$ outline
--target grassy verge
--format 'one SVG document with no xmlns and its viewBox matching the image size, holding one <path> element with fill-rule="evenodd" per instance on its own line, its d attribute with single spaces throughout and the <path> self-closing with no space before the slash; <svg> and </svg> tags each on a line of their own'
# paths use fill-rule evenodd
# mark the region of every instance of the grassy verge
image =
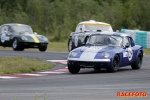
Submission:
<svg viewBox="0 0 150 100">
<path fill-rule="evenodd" d="M 8 74 L 17 73 L 21 73 L 34 72 L 43 70 L 52 68 L 54 66 L 50 63 L 44 62 L 37 60 L 39 59 L 32 58 L 16 57 L 6 57 L 8 58 L 4 57 L 2 58 L 1 56 L 0 59 L 0 63 L 1 61 L 0 66 L 0 74 Z"/>
<path fill-rule="evenodd" d="M 67 42 L 50 42 L 48 46 L 48 47 L 47 51 L 53 51 L 64 52 L 68 52 L 68 49 Z"/>
</svg>

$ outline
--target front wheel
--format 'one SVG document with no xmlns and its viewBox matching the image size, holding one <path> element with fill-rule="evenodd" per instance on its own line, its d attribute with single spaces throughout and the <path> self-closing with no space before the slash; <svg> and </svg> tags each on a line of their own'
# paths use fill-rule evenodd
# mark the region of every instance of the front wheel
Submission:
<svg viewBox="0 0 150 100">
<path fill-rule="evenodd" d="M 45 51 L 47 50 L 47 45 L 40 45 L 39 47 L 39 51 L 42 51 L 40 52 Z"/>
<path fill-rule="evenodd" d="M 74 44 L 71 39 L 69 39 L 68 46 L 68 50 L 69 52 L 75 48 Z"/>
<path fill-rule="evenodd" d="M 80 71 L 80 67 L 78 66 L 74 66 L 68 65 L 68 69 L 70 73 L 75 74 L 76 74 Z"/>
<path fill-rule="evenodd" d="M 112 62 L 112 65 L 109 67 L 107 69 L 108 72 L 116 72 L 118 70 L 119 66 L 119 61 L 120 63 L 118 55 L 115 55 Z"/>
<path fill-rule="evenodd" d="M 137 57 L 136 60 L 131 66 L 132 69 L 140 69 L 142 65 L 142 59 L 143 57 L 141 52 L 140 52 Z"/>
</svg>

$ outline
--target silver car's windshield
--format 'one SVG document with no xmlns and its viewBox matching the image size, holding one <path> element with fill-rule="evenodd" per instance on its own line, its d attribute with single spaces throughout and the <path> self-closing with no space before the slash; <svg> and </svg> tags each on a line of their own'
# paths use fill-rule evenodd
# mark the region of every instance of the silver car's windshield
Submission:
<svg viewBox="0 0 150 100">
<path fill-rule="evenodd" d="M 15 25 L 11 27 L 17 32 L 20 33 L 24 33 L 33 34 L 33 32 L 31 28 L 31 27 L 24 25 Z"/>
<path fill-rule="evenodd" d="M 122 37 L 118 36 L 108 35 L 101 35 L 97 34 L 99 35 L 91 35 L 86 44 L 89 45 L 99 46 L 103 45 L 116 46 L 121 46 L 122 44 Z"/>
<path fill-rule="evenodd" d="M 112 32 L 112 30 L 111 26 L 107 26 L 97 25 L 86 25 L 85 28 L 86 31 L 95 31 L 99 30 L 104 31 L 108 31 Z"/>
</svg>

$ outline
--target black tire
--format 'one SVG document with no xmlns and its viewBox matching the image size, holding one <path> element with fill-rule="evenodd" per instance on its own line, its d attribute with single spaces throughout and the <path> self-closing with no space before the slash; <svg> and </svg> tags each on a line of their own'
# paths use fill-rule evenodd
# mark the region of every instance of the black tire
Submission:
<svg viewBox="0 0 150 100">
<path fill-rule="evenodd" d="M 70 73 L 75 74 L 76 74 L 80 71 L 80 67 L 78 66 L 74 66 L 68 65 L 68 69 Z"/>
<path fill-rule="evenodd" d="M 141 52 L 139 52 L 135 62 L 132 64 L 131 63 L 131 68 L 134 69 L 140 69 L 142 65 L 142 61 L 143 57 Z"/>
<path fill-rule="evenodd" d="M 39 47 L 39 51 L 43 52 L 47 50 L 47 46 L 44 46 L 40 45 Z"/>
<path fill-rule="evenodd" d="M 14 51 L 15 51 L 19 50 L 19 46 L 18 39 L 16 38 L 14 38 L 12 43 L 12 47 Z"/>
<path fill-rule="evenodd" d="M 69 52 L 75 48 L 75 46 L 73 42 L 72 43 L 72 39 L 69 39 L 68 44 L 68 50 Z"/>
<path fill-rule="evenodd" d="M 92 68 L 97 71 L 101 70 L 101 68 L 97 67 Z"/>
<path fill-rule="evenodd" d="M 107 68 L 107 71 L 110 72 L 116 72 L 118 70 L 120 61 L 118 55 L 115 55 L 112 62 L 112 65 Z"/>
</svg>

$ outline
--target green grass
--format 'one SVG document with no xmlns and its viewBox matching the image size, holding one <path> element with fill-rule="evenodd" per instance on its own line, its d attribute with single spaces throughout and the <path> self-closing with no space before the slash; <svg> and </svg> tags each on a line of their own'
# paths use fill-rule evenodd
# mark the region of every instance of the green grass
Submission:
<svg viewBox="0 0 150 100">
<path fill-rule="evenodd" d="M 64 52 L 68 52 L 68 49 L 67 42 L 50 42 L 48 46 L 48 47 L 47 51 L 51 51 Z"/>
<path fill-rule="evenodd" d="M 146 49 L 144 49 L 145 55 L 150 55 L 150 49 L 148 48 Z"/>
<path fill-rule="evenodd" d="M 43 70 L 52 68 L 53 66 L 52 64 L 47 62 L 41 61 L 38 60 L 40 59 L 32 58 L 16 57 L 0 57 L 0 63 L 1 61 L 0 66 L 0 74 L 8 74 L 17 73 L 21 73 L 34 72 Z"/>
</svg>

